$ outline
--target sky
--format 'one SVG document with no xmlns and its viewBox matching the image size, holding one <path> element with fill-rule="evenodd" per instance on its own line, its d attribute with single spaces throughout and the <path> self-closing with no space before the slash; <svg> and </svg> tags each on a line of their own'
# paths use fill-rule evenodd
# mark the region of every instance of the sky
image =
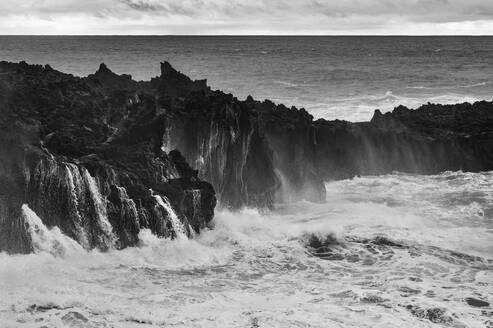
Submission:
<svg viewBox="0 0 493 328">
<path fill-rule="evenodd" d="M 0 34 L 60 34 L 111 35 L 116 34 L 127 35 L 210 34 L 245 35 L 367 35 L 493 35 L 493 0 L 0 0 Z"/>
</svg>

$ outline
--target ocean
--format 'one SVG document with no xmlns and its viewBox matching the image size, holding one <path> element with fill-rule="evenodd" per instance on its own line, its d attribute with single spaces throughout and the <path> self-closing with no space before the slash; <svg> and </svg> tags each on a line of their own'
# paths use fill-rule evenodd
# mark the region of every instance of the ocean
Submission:
<svg viewBox="0 0 493 328">
<path fill-rule="evenodd" d="M 280 205 L 271 213 L 248 208 L 237 212 L 217 209 L 212 228 L 193 238 L 161 239 L 144 230 L 139 234 L 140 246 L 121 250 L 87 251 L 56 228 L 46 228 L 26 205 L 22 211 L 29 221 L 37 223 L 38 229 L 33 232 L 36 253 L 28 255 L 8 255 L 0 252 L 0 327 L 276 327 L 493 327 L 492 307 L 473 307 L 466 301 L 472 298 L 493 303 L 493 172 L 446 172 L 436 175 L 417 175 L 395 172 L 389 175 L 356 177 L 352 179 L 326 182 L 327 196 L 325 203 L 317 204 L 301 201 Z M 76 37 L 1 37 L 0 41 L 0 59 L 48 64 L 57 69 L 79 75 L 92 74 L 103 61 L 117 73 L 131 73 L 135 79 L 146 79 L 159 74 L 159 61 L 168 60 L 179 70 L 194 78 L 207 78 L 212 87 L 232 93 L 241 98 L 251 95 L 305 108 L 316 117 L 357 121 L 370 119 L 374 109 L 390 110 L 400 103 L 414 107 L 428 101 L 443 103 L 493 98 L 493 38 L 487 37 Z M 331 254 L 315 254 L 306 246 L 314 236 L 331 241 Z"/>
<path fill-rule="evenodd" d="M 95 72 L 102 61 L 118 74 L 127 73 L 139 80 L 146 80 L 160 74 L 159 62 L 167 60 L 177 69 L 195 79 L 207 78 L 212 88 L 222 90 L 243 99 L 250 95 L 261 100 L 266 98 L 290 106 L 305 107 L 315 118 L 342 119 L 353 121 L 363 121 L 371 119 L 374 109 L 388 111 L 400 104 L 415 107 L 427 102 L 446 103 L 493 99 L 493 37 L 269 37 L 133 36 L 0 36 L 0 60 L 18 61 L 24 60 L 30 63 L 49 64 L 54 68 L 65 72 L 84 76 Z"/>
</svg>

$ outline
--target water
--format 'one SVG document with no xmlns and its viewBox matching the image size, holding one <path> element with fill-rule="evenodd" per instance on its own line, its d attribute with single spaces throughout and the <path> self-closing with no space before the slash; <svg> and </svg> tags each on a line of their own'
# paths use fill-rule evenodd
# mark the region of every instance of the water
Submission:
<svg viewBox="0 0 493 328">
<path fill-rule="evenodd" d="M 35 255 L 0 255 L 0 327 L 154 327 L 433 327 L 437 324 L 452 327 L 493 327 L 492 308 L 473 308 L 465 302 L 468 296 L 493 303 L 493 172 L 475 173 L 447 172 L 435 176 L 396 174 L 377 177 L 366 177 L 327 183 L 327 203 L 294 202 L 266 215 L 249 208 L 238 213 L 218 212 L 214 220 L 215 227 L 189 239 L 164 199 L 159 203 L 169 215 L 180 239 L 160 239 L 145 230 L 139 234 L 139 246 L 118 251 L 110 247 L 108 252 L 87 251 L 56 228 L 49 230 L 26 204 L 22 207 L 23 218 L 34 241 Z M 244 98 L 249 94 L 259 99 L 267 98 L 290 105 L 304 106 L 316 117 L 357 121 L 370 119 L 374 109 L 390 110 L 399 103 L 414 107 L 429 101 L 447 103 L 491 99 L 493 94 L 493 37 L 57 37 L 0 37 L 0 60 L 21 61 L 51 65 L 57 69 L 79 75 L 91 74 L 102 61 L 118 73 L 130 73 L 137 79 L 148 79 L 159 74 L 159 62 L 165 60 L 193 78 L 207 78 L 211 86 Z M 99 226 L 110 237 L 103 200 L 93 177 L 67 166 L 66 173 L 75 197 L 81 184 L 87 184 L 96 207 Z M 325 253 L 316 255 L 307 245 L 314 235 L 332 241 Z M 80 215 L 74 203 L 74 215 Z"/>
<path fill-rule="evenodd" d="M 176 235 L 177 238 L 186 238 L 186 232 L 182 222 L 181 222 L 172 208 L 167 198 L 157 195 L 153 195 L 158 205 L 159 206 L 164 209 L 166 213 L 167 213 L 172 226 L 173 230 Z"/>
<path fill-rule="evenodd" d="M 85 36 L 81 37 L 65 36 L 61 37 L 45 36 L 0 36 L 0 60 L 20 61 L 25 60 L 31 63 L 49 64 L 59 70 L 84 76 L 97 70 L 99 63 L 104 62 L 117 73 L 130 73 L 136 79 L 148 79 L 159 74 L 159 61 L 168 60 L 178 69 L 194 79 L 207 78 L 213 88 L 232 93 L 242 99 L 250 94 L 258 99 L 269 98 L 279 103 L 304 107 L 317 118 L 344 119 L 355 121 L 369 120 L 376 108 L 387 111 L 400 104 L 415 107 L 427 102 L 450 103 L 488 99 L 493 99 L 493 37 L 225 37 L 191 37 Z"/>
<path fill-rule="evenodd" d="M 239 213 L 219 212 L 214 220 L 215 227 L 194 238 L 158 239 L 147 231 L 141 231 L 139 247 L 107 252 L 88 252 L 76 247 L 57 231 L 41 229 L 47 243 L 36 249 L 37 254 L 10 256 L 0 253 L 0 322 L 6 327 L 190 327 L 439 327 L 434 322 L 417 317 L 429 310 L 439 314 L 442 327 L 491 327 L 492 308 L 473 308 L 464 301 L 468 296 L 493 302 L 493 191 L 491 187 L 493 172 L 479 173 L 446 172 L 435 176 L 398 174 L 357 178 L 327 184 L 327 201 L 324 205 L 300 202 L 283 207 L 266 216 L 250 208 Z M 331 237 L 336 243 L 331 248 L 335 257 L 329 261 L 313 256 L 305 246 L 312 234 Z M 399 247 L 368 242 L 381 235 L 403 246 Z M 56 245 L 65 251 L 53 252 L 48 245 Z M 24 207 L 25 215 L 36 215 Z"/>
<path fill-rule="evenodd" d="M 34 211 L 31 210 L 27 204 L 23 204 L 21 212 L 22 217 L 28 228 L 27 229 L 32 241 L 34 252 L 39 253 L 48 253 L 57 256 L 69 256 L 83 250 L 82 246 L 72 239 L 63 234 L 57 226 L 52 229 L 48 229 Z"/>
</svg>

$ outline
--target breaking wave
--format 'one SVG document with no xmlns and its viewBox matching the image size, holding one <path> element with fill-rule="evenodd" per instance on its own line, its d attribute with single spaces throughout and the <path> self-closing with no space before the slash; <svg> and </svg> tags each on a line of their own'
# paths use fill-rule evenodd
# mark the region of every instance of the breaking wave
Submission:
<svg viewBox="0 0 493 328">
<path fill-rule="evenodd" d="M 493 172 L 479 173 L 448 172 L 434 176 L 398 174 L 376 177 L 365 177 L 327 183 L 327 202 L 323 204 L 300 202 L 281 207 L 273 213 L 262 214 L 252 208 L 235 213 L 221 211 L 216 215 L 213 228 L 192 239 L 184 238 L 170 239 L 158 238 L 149 231 L 141 230 L 139 247 L 103 252 L 85 250 L 57 229 L 47 229 L 26 204 L 22 209 L 35 237 L 36 253 L 28 255 L 0 255 L 0 291 L 0 319 L 6 327 L 56 326 L 107 327 L 175 326 L 180 327 L 318 327 L 327 326 L 350 327 L 430 327 L 436 324 L 453 327 L 482 327 L 490 319 L 493 281 L 493 192 L 491 188 Z"/>
<path fill-rule="evenodd" d="M 470 88 L 483 87 L 488 85 L 491 84 L 491 81 L 485 81 L 481 82 L 463 85 L 445 86 L 408 86 L 405 88 L 412 89 L 426 89 L 430 90 L 443 89 L 447 89 L 466 88 Z"/>
<path fill-rule="evenodd" d="M 34 253 L 48 253 L 54 256 L 60 256 L 73 255 L 84 250 L 82 246 L 72 239 L 63 234 L 58 227 L 56 227 L 49 229 L 44 225 L 42 221 L 35 212 L 31 210 L 27 204 L 23 204 L 21 211 L 21 218 L 27 226 L 27 230 L 32 242 Z"/>
<path fill-rule="evenodd" d="M 404 95 L 396 94 L 389 90 L 384 95 L 368 95 L 350 98 L 332 99 L 329 102 L 313 103 L 305 107 L 315 118 L 334 119 L 342 119 L 355 122 L 367 121 L 372 118 L 375 109 L 379 109 L 383 112 L 388 112 L 401 105 L 411 108 L 417 108 L 427 103 L 452 104 L 462 103 L 467 102 L 472 103 L 486 99 L 484 96 L 465 95 L 461 93 L 448 92 L 443 94 L 423 95 Z M 491 98 L 486 100 L 493 100 Z"/>
</svg>

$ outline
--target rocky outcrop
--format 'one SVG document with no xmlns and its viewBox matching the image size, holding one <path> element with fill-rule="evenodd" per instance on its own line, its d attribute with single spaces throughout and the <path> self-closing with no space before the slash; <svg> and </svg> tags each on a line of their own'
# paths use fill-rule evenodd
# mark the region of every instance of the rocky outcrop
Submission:
<svg viewBox="0 0 493 328">
<path fill-rule="evenodd" d="M 233 208 L 244 206 L 271 207 L 276 202 L 302 198 L 314 201 L 321 201 L 325 199 L 325 189 L 315 162 L 315 131 L 311 116 L 305 110 L 289 109 L 282 105 L 278 106 L 269 101 L 259 102 L 249 97 L 244 101 L 240 101 L 231 95 L 218 91 L 211 91 L 203 81 L 193 81 L 164 63 L 161 76 L 151 81 L 158 95 L 158 101 L 168 116 L 167 128 L 164 138 L 164 146 L 166 150 L 179 149 L 190 163 L 198 169 L 201 177 L 213 184 L 222 206 Z M 171 84 L 168 80 L 180 82 Z"/>
<path fill-rule="evenodd" d="M 185 157 L 200 172 L 200 177 L 213 184 L 222 206 L 236 208 L 246 205 L 266 207 L 273 205 L 273 196 L 279 183 L 274 171 L 271 151 L 264 136 L 260 134 L 258 115 L 244 104 L 233 97 L 218 91 L 213 92 L 204 87 L 201 83 L 195 85 L 193 81 L 184 82 L 189 78 L 169 68 L 159 78 L 153 79 L 152 83 L 158 91 L 158 103 L 167 115 L 166 130 L 163 136 L 163 146 L 165 150 L 179 149 Z M 189 89 L 175 90 L 176 85 L 189 85 Z M 167 79 L 181 82 L 175 85 L 168 84 Z M 181 93 L 182 97 L 173 96 Z M 190 91 L 187 95 L 184 90 Z M 163 67 L 169 67 L 166 63 Z"/>
<path fill-rule="evenodd" d="M 357 175 L 384 174 L 394 171 L 428 174 L 451 170 L 478 171 L 493 169 L 493 102 L 468 103 L 453 105 L 429 104 L 413 110 L 400 106 L 390 113 L 382 114 L 378 109 L 370 122 L 353 123 L 344 121 L 313 120 L 312 116 L 303 109 L 291 108 L 268 101 L 260 102 L 249 97 L 244 101 L 240 101 L 231 95 L 209 90 L 203 82 L 193 81 L 165 64 L 168 70 L 152 82 L 163 84 L 170 77 L 182 85 L 180 97 L 162 95 L 179 93 L 168 84 L 167 88 L 160 88 L 158 94 L 163 103 L 163 108 L 167 108 L 169 126 L 164 137 L 166 150 L 178 148 L 204 179 L 211 182 L 215 187 L 222 205 L 232 207 L 247 206 L 270 206 L 274 203 L 303 199 L 322 202 L 325 198 L 324 181 L 336 179 L 350 178 Z"/>
<path fill-rule="evenodd" d="M 316 153 L 317 149 L 315 129 L 312 121 L 313 117 L 304 109 L 288 108 L 283 105 L 276 105 L 267 100 L 261 103 L 249 98 L 245 101 L 253 110 L 259 113 L 261 132 L 266 138 L 269 145 L 273 151 L 273 164 L 275 171 L 281 182 L 280 187 L 276 194 L 276 200 L 280 202 L 293 201 L 303 199 L 317 202 L 325 200 L 325 189 L 316 160 Z"/>
<path fill-rule="evenodd" d="M 213 216 L 216 194 L 221 206 L 232 208 L 247 206 L 270 208 L 276 203 L 302 199 L 322 202 L 325 198 L 324 181 L 352 177 L 356 175 L 389 173 L 395 170 L 416 173 L 434 173 L 446 170 L 480 171 L 493 169 L 493 102 L 441 106 L 430 103 L 414 111 L 400 106 L 391 113 L 382 114 L 378 110 L 370 122 L 357 123 L 316 120 L 303 109 L 290 108 L 267 101 L 259 102 L 249 97 L 243 101 L 223 92 L 211 90 L 205 80 L 193 81 L 164 62 L 159 76 L 148 81 L 135 81 L 128 75 L 116 75 L 103 63 L 95 74 L 80 78 L 40 66 L 1 62 L 0 71 L 0 250 L 29 252 L 32 248 L 32 222 L 41 222 L 48 227 L 56 227 L 86 248 L 126 247 L 137 244 L 140 230 L 149 229 L 158 236 L 171 237 L 199 232 Z M 34 213 L 40 218 L 28 219 Z"/>
<path fill-rule="evenodd" d="M 438 173 L 447 170 L 484 171 L 493 169 L 493 102 L 482 101 L 471 104 L 467 103 L 452 105 L 428 104 L 414 110 L 399 105 L 393 112 L 384 114 L 376 110 L 371 122 L 354 123 L 339 121 L 331 121 L 319 120 L 314 122 L 317 138 L 317 150 L 316 161 L 323 180 L 347 178 L 357 175 L 375 175 L 388 173 L 395 171 L 424 174 Z"/>
<path fill-rule="evenodd" d="M 199 178 L 196 170 L 192 169 L 178 151 L 165 152 L 161 150 L 166 118 L 157 105 L 155 97 L 144 92 L 138 93 L 134 82 L 127 76 L 117 76 L 102 65 L 96 74 L 84 79 L 61 73 L 46 67 L 1 62 L 0 70 L 0 250 L 12 252 L 30 252 L 37 246 L 35 240 L 47 237 L 41 235 L 46 227 L 58 229 L 87 249 L 98 248 L 102 250 L 136 245 L 139 241 L 138 234 L 144 228 L 161 237 L 189 236 L 199 232 L 212 218 L 216 201 L 213 187 Z"/>
</svg>

